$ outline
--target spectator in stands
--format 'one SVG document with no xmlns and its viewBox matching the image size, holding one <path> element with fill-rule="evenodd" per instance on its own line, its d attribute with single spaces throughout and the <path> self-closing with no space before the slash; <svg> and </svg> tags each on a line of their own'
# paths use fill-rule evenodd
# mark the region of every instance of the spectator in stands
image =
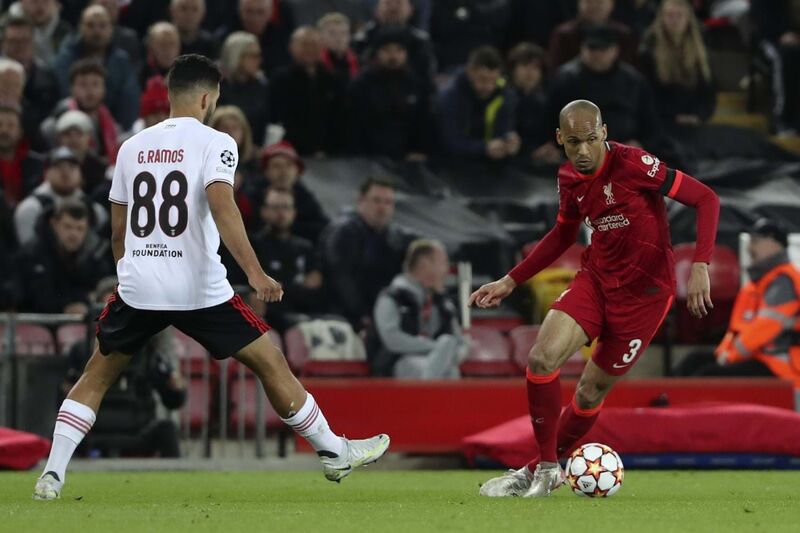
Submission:
<svg viewBox="0 0 800 533">
<path fill-rule="evenodd" d="M 706 123 L 713 113 L 716 99 L 708 58 L 698 22 L 688 0 L 663 0 L 656 19 L 644 36 L 640 58 L 641 70 L 653 88 L 656 106 L 665 127 L 671 130 L 687 126 L 692 127 Z"/>
<path fill-rule="evenodd" d="M 206 16 L 206 6 L 204 0 L 171 0 L 170 5 L 170 19 L 177 29 L 180 35 L 181 47 L 180 54 L 188 54 L 193 53 L 203 55 L 210 58 L 217 58 L 219 49 L 219 42 L 209 31 L 202 28 L 202 23 Z"/>
<path fill-rule="evenodd" d="M 489 2 L 482 0 L 436 0 L 432 5 L 431 27 L 430 32 L 435 51 L 439 71 L 451 72 L 462 66 L 466 62 L 471 51 L 482 46 L 491 46 L 499 49 L 506 40 L 512 12 L 512 0 L 496 0 Z"/>
<path fill-rule="evenodd" d="M 281 124 L 285 129 L 285 139 L 294 145 L 301 155 L 327 156 L 340 152 L 345 145 L 346 93 L 344 84 L 324 67 L 321 61 L 321 39 L 317 29 L 305 25 L 297 29 L 292 35 L 290 47 L 292 65 L 278 69 L 272 79 L 271 123 Z"/>
<path fill-rule="evenodd" d="M 167 22 L 158 22 L 149 28 L 145 39 L 147 50 L 146 59 L 142 67 L 140 78 L 141 86 L 145 87 L 149 78 L 156 77 L 165 79 L 168 71 L 175 59 L 180 55 L 181 49 L 180 36 L 175 26 Z"/>
<path fill-rule="evenodd" d="M 83 181 L 81 187 L 86 194 L 92 196 L 95 190 L 107 181 L 106 176 L 107 165 L 104 160 L 91 149 L 91 140 L 94 135 L 94 128 L 91 118 L 83 112 L 78 110 L 69 110 L 62 114 L 58 119 L 55 126 L 58 146 L 67 147 L 76 157 L 79 162 Z"/>
<path fill-rule="evenodd" d="M 515 110 L 514 96 L 501 76 L 503 64 L 502 58 L 496 49 L 482 46 L 471 53 L 466 69 L 458 73 L 447 88 L 439 95 L 437 107 L 438 126 L 445 147 L 452 155 L 478 157 L 487 157 L 493 160 L 503 160 L 516 154 L 520 148 L 520 138 L 514 130 Z"/>
<path fill-rule="evenodd" d="M 116 0 L 91 0 L 90 5 L 100 5 L 104 7 L 108 13 L 113 27 L 111 39 L 111 47 L 119 48 L 126 52 L 134 68 L 138 71 L 142 60 L 141 39 L 134 29 L 119 24 L 120 1 Z"/>
<path fill-rule="evenodd" d="M 129 130 L 138 115 L 138 104 L 140 90 L 134 68 L 127 54 L 121 49 L 110 44 L 113 29 L 109 14 L 102 6 L 94 5 L 86 8 L 83 12 L 78 32 L 66 39 L 56 59 L 55 68 L 63 93 L 67 93 L 72 84 L 70 74 L 72 65 L 80 59 L 88 59 L 93 58 L 97 61 L 101 61 L 105 68 L 105 102 L 113 116 L 125 131 Z"/>
<path fill-rule="evenodd" d="M 751 0 L 750 5 L 750 13 L 754 28 L 754 41 L 760 43 L 764 55 L 771 65 L 773 72 L 773 118 L 776 123 L 775 128 L 779 133 L 790 133 L 800 131 L 800 100 L 797 96 L 800 92 L 800 16 L 796 0 Z"/>
<path fill-rule="evenodd" d="M 269 77 L 276 69 L 290 65 L 291 60 L 288 51 L 290 39 L 295 27 L 293 10 L 290 3 L 285 0 L 239 0 L 236 20 L 230 27 L 222 28 L 217 34 L 221 42 L 226 36 L 235 31 L 246 31 L 256 36 L 259 42 L 262 53 L 261 62 L 261 68 Z"/>
<path fill-rule="evenodd" d="M 164 78 L 156 76 L 149 80 L 143 93 L 140 99 L 140 118 L 142 122 L 142 129 L 152 126 L 161 122 L 170 116 L 170 105 L 168 97 L 168 92 Z"/>
<path fill-rule="evenodd" d="M 257 228 L 259 216 L 254 203 L 250 196 L 255 194 L 255 188 L 261 188 L 257 184 L 263 180 L 257 155 L 259 150 L 254 144 L 250 127 L 244 114 L 241 109 L 235 106 L 221 106 L 216 108 L 211 120 L 209 126 L 219 131 L 225 132 L 233 138 L 237 145 L 239 157 L 234 179 L 234 197 L 243 219 L 246 229 L 251 232 Z"/>
<path fill-rule="evenodd" d="M 358 155 L 385 156 L 397 159 L 424 160 L 429 146 L 429 133 L 432 125 L 427 85 L 421 82 L 408 65 L 407 33 L 385 28 L 372 39 L 375 50 L 372 63 L 359 75 L 350 88 L 351 150 Z"/>
<path fill-rule="evenodd" d="M 105 158 L 109 164 L 114 164 L 119 146 L 119 131 L 113 116 L 108 108 L 103 102 L 106 92 L 105 78 L 106 70 L 100 63 L 94 60 L 78 60 L 70 69 L 70 96 L 59 103 L 56 107 L 52 117 L 46 120 L 42 126 L 43 136 L 49 139 L 55 139 L 54 125 L 57 119 L 64 111 L 77 109 L 84 112 L 92 118 L 94 136 L 92 140 L 92 146 L 98 155 Z M 138 109 L 138 94 L 137 102 L 129 107 Z"/>
<path fill-rule="evenodd" d="M 90 295 L 99 280 L 107 274 L 105 257 L 109 248 L 90 229 L 90 214 L 84 202 L 75 198 L 63 201 L 56 206 L 51 216 L 44 220 L 39 234 L 27 241 L 23 241 L 16 263 L 16 285 L 19 291 L 19 310 L 24 312 L 47 313 L 87 313 Z"/>
<path fill-rule="evenodd" d="M 528 0 L 513 0 L 512 14 L 510 23 L 507 29 L 507 46 L 523 42 L 532 42 L 543 48 L 547 47 L 551 33 L 560 24 L 568 19 L 570 15 L 568 8 L 569 2 L 532 2 Z"/>
<path fill-rule="evenodd" d="M 39 125 L 51 112 L 60 95 L 60 90 L 53 69 L 34 54 L 34 27 L 30 20 L 20 17 L 11 17 L 5 22 L 0 43 L 0 55 L 18 62 L 22 65 L 25 71 L 25 84 L 23 94 L 24 99 L 30 103 L 34 122 Z"/>
<path fill-rule="evenodd" d="M 232 105 L 241 109 L 249 121 L 255 143 L 259 145 L 263 144 L 270 119 L 270 89 L 266 78 L 261 69 L 261 58 L 262 52 L 257 38 L 248 32 L 237 31 L 227 37 L 221 50 L 221 63 L 224 77 L 220 85 L 219 105 Z"/>
<path fill-rule="evenodd" d="M 375 344 L 378 349 L 369 352 L 372 375 L 414 379 L 443 379 L 460 377 L 459 365 L 466 353 L 466 342 L 462 336 L 455 306 L 445 293 L 445 281 L 449 273 L 449 262 L 445 248 L 440 242 L 421 239 L 411 243 L 406 254 L 402 274 L 397 275 L 389 286 L 380 293 L 375 304 L 373 321 L 377 336 Z"/>
<path fill-rule="evenodd" d="M 370 177 L 361 185 L 355 211 L 345 214 L 330 224 L 321 237 L 324 274 L 330 295 L 329 300 L 332 310 L 346 317 L 358 332 L 372 323 L 372 310 L 379 292 L 389 284 L 395 275 L 399 273 L 407 246 L 413 238 L 409 233 L 393 222 L 395 203 L 395 187 L 392 182 L 382 178 Z"/>
<path fill-rule="evenodd" d="M 296 21 L 298 25 L 316 25 L 320 19 L 329 14 L 334 13 L 338 13 L 344 16 L 348 21 L 348 27 L 351 23 L 354 28 L 360 28 L 370 16 L 375 6 L 365 6 L 365 0 L 291 0 L 297 17 Z"/>
<path fill-rule="evenodd" d="M 734 305 L 727 334 L 713 353 L 693 353 L 677 367 L 675 374 L 683 376 L 776 376 L 793 381 L 795 386 L 800 385 L 800 330 L 797 319 L 800 314 L 800 270 L 790 260 L 787 252 L 788 236 L 786 228 L 776 220 L 760 219 L 750 233 L 749 253 L 753 262 L 748 271 L 750 282 L 741 288 Z"/>
<path fill-rule="evenodd" d="M 373 39 L 380 28 L 387 26 L 402 29 L 407 35 L 409 63 L 421 81 L 431 83 L 436 71 L 436 64 L 433 47 L 428 33 L 411 25 L 413 10 L 410 0 L 378 0 L 374 14 L 374 19 L 366 24 L 353 38 L 353 49 L 361 55 L 362 61 L 365 65 L 370 62 L 374 52 Z"/>
<path fill-rule="evenodd" d="M 5 199 L 3 191 L 0 189 L 0 312 L 9 311 L 13 310 L 16 303 L 17 290 L 14 285 L 13 273 L 14 271 L 13 253 L 16 248 L 16 241 L 13 229 L 13 209 Z"/>
<path fill-rule="evenodd" d="M 170 411 L 185 405 L 187 386 L 176 366 L 175 354 L 176 350 L 174 332 L 170 329 L 166 329 L 155 335 L 139 352 L 133 356 L 117 381 L 109 390 L 104 399 L 104 408 L 98 415 L 90 434 L 82 445 L 87 450 L 98 450 L 106 456 L 156 455 L 160 457 L 180 457 L 178 428 L 169 417 L 159 418 L 154 396 L 157 392 L 163 406 Z M 62 391 L 65 395 L 77 381 L 93 352 L 86 340 L 75 343 L 69 350 L 67 375 L 62 386 Z M 103 305 L 115 291 L 116 278 L 108 277 L 99 282 L 92 298 L 95 304 Z"/>
<path fill-rule="evenodd" d="M 20 109 L 0 105 L 0 186 L 6 203 L 13 208 L 25 197 L 33 191 L 41 181 L 43 166 L 42 158 L 36 153 L 31 151 L 28 141 L 23 138 Z"/>
<path fill-rule="evenodd" d="M 581 46 L 587 31 L 594 26 L 604 26 L 614 32 L 619 48 L 620 57 L 626 62 L 631 63 L 635 62 L 637 52 L 636 37 L 632 31 L 625 25 L 610 19 L 611 14 L 614 8 L 614 0 L 578 0 L 578 10 L 577 17 L 558 26 L 551 35 L 548 47 L 549 61 L 549 68 L 554 71 L 559 67 L 576 57 L 581 52 Z"/>
<path fill-rule="evenodd" d="M 34 149 L 40 150 L 45 148 L 38 131 L 39 113 L 34 107 L 24 96 L 24 89 L 26 82 L 26 76 L 24 68 L 19 62 L 8 58 L 0 58 L 0 105 L 21 109 L 22 124 L 24 135 Z"/>
<path fill-rule="evenodd" d="M 323 45 L 321 54 L 322 62 L 326 69 L 338 77 L 343 83 L 347 83 L 354 79 L 359 71 L 359 62 L 358 57 L 351 47 L 351 33 L 350 20 L 344 15 L 337 12 L 325 14 L 317 23 L 317 27 L 320 33 Z"/>
<path fill-rule="evenodd" d="M 546 142 L 553 136 L 545 120 L 546 100 L 546 92 L 544 88 L 545 52 L 538 46 L 531 43 L 520 43 L 508 53 L 508 71 L 516 99 L 515 128 L 521 139 L 521 155 L 526 159 L 535 163 L 554 164 L 561 161 L 561 150 L 549 148 L 553 145 Z"/>
<path fill-rule="evenodd" d="M 430 32 L 430 25 L 432 13 L 432 4 L 434 0 L 410 0 L 412 10 L 412 14 L 409 20 L 409 24 L 426 32 Z M 373 14 L 380 0 L 362 0 L 362 4 L 368 17 Z M 362 26 L 359 23 L 357 27 Z"/>
<path fill-rule="evenodd" d="M 297 216 L 292 229 L 292 233 L 314 243 L 318 241 L 320 233 L 328 225 L 329 221 L 317 199 L 308 187 L 304 185 L 300 179 L 304 166 L 302 161 L 290 143 L 283 141 L 269 146 L 264 149 L 261 160 L 261 167 L 265 179 L 258 188 L 258 192 L 262 196 L 256 199 L 259 209 L 263 200 L 264 189 L 268 187 L 292 193 Z"/>
<path fill-rule="evenodd" d="M 89 227 L 97 228 L 105 224 L 107 217 L 106 213 L 101 206 L 91 201 L 81 189 L 82 181 L 80 162 L 76 156 L 68 147 L 57 147 L 49 153 L 47 168 L 44 174 L 44 182 L 40 185 L 27 197 L 17 205 L 14 216 L 14 222 L 18 241 L 20 245 L 25 245 L 34 240 L 43 214 L 48 215 L 50 211 L 68 200 L 78 201 L 86 207 Z"/>
<path fill-rule="evenodd" d="M 610 26 L 597 26 L 586 31 L 579 56 L 561 67 L 551 80 L 548 97 L 547 123 L 550 131 L 555 131 L 558 123 L 558 112 L 570 101 L 584 98 L 593 100 L 604 112 L 603 117 L 607 124 L 611 138 L 627 144 L 642 146 L 657 152 L 663 143 L 662 125 L 654 105 L 652 91 L 647 82 L 631 65 L 619 60 L 619 46 L 617 42 L 617 32 Z"/>
<path fill-rule="evenodd" d="M 21 0 L 10 4 L 7 16 L 0 19 L 0 27 L 4 27 L 8 17 L 22 17 L 30 21 L 34 27 L 35 56 L 48 65 L 52 64 L 62 42 L 72 30 L 70 24 L 60 18 L 60 6 L 56 0 Z"/>
<path fill-rule="evenodd" d="M 294 198 L 291 191 L 269 188 L 266 193 L 261 211 L 261 217 L 265 225 L 264 229 L 252 237 L 252 244 L 260 263 L 281 285 L 284 291 L 284 300 L 267 305 L 254 299 L 254 309 L 279 331 L 283 332 L 298 323 L 309 319 L 311 315 L 325 313 L 323 283 L 316 251 L 313 243 L 294 234 L 292 230 L 297 214 L 294 204 Z"/>
<path fill-rule="evenodd" d="M 630 28 L 639 39 L 650 26 L 656 17 L 661 0 L 617 0 L 613 11 L 610 18 L 623 24 Z M 733 3 L 741 3 L 741 0 L 729 0 Z M 695 1 L 695 5 L 702 3 Z"/>
</svg>

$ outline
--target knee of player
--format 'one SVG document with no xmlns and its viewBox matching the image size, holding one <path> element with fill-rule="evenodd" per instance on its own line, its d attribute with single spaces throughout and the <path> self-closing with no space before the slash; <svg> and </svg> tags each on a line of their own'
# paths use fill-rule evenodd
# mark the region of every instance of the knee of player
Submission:
<svg viewBox="0 0 800 533">
<path fill-rule="evenodd" d="M 575 399 L 577 406 L 581 409 L 592 409 L 601 403 L 610 388 L 602 384 L 593 382 L 581 381 L 576 388 L 575 395 Z"/>
<path fill-rule="evenodd" d="M 528 364 L 531 371 L 535 374 L 549 374 L 557 370 L 560 357 L 556 350 L 540 343 L 536 343 L 530 352 L 528 358 Z"/>
</svg>

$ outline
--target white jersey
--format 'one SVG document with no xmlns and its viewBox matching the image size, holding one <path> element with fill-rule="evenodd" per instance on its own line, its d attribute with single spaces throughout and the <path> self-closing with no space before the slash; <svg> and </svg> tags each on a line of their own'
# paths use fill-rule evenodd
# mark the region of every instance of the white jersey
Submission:
<svg viewBox="0 0 800 533">
<path fill-rule="evenodd" d="M 215 306 L 232 298 L 234 294 L 217 251 L 220 243 L 220 237 L 208 204 L 205 188 L 213 182 L 222 181 L 233 185 L 238 155 L 236 143 L 230 136 L 206 126 L 194 118 L 182 117 L 168 119 L 135 135 L 124 143 L 119 151 L 109 198 L 111 202 L 127 206 L 127 222 L 124 257 L 118 262 L 119 294 L 124 302 L 134 308 L 148 310 L 192 310 Z"/>
</svg>

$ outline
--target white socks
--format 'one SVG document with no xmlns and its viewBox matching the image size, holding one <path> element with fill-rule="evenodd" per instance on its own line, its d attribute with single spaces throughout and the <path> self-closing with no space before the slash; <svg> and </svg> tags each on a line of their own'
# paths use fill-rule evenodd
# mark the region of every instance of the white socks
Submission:
<svg viewBox="0 0 800 533">
<path fill-rule="evenodd" d="M 87 406 L 72 400 L 66 399 L 62 404 L 56 420 L 52 445 L 49 458 L 43 473 L 54 472 L 61 482 L 65 481 L 66 468 L 75 450 L 94 423 L 96 418 L 95 412 Z"/>
<path fill-rule="evenodd" d="M 311 394 L 307 393 L 306 401 L 296 414 L 287 419 L 281 419 L 299 435 L 305 438 L 320 456 L 330 456 L 330 454 L 341 455 L 344 450 L 344 444 L 343 439 L 332 432 L 325 417 Z"/>
</svg>

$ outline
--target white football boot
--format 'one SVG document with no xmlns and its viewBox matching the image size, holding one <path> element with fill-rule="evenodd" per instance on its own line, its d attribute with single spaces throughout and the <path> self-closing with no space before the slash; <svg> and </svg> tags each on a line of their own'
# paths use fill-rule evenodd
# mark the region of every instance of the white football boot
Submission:
<svg viewBox="0 0 800 533">
<path fill-rule="evenodd" d="M 514 497 L 522 496 L 527 492 L 530 487 L 533 476 L 526 465 L 518 470 L 510 469 L 501 476 L 490 479 L 479 487 L 479 495 L 489 497 Z"/>
<path fill-rule="evenodd" d="M 63 486 L 63 482 L 59 480 L 56 474 L 52 472 L 48 472 L 37 479 L 33 495 L 33 500 L 50 500 L 59 499 L 61 491 Z"/>
<path fill-rule="evenodd" d="M 350 440 L 343 438 L 345 449 L 344 453 L 336 457 L 320 456 L 325 477 L 329 480 L 339 482 L 356 468 L 373 463 L 382 457 L 389 447 L 390 439 L 387 434 L 381 434 L 371 438 L 360 440 Z"/>
<path fill-rule="evenodd" d="M 565 474 L 558 463 L 549 463 L 545 466 L 541 463 L 536 466 L 530 486 L 524 497 L 547 497 L 556 489 L 562 485 L 566 480 Z"/>
</svg>

